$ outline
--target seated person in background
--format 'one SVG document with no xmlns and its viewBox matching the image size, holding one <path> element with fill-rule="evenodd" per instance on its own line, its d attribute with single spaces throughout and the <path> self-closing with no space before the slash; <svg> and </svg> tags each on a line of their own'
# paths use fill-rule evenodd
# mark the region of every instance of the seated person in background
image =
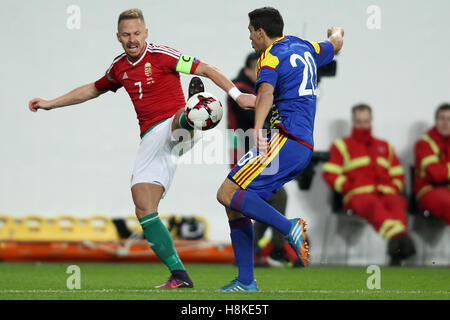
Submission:
<svg viewBox="0 0 450 320">
<path fill-rule="evenodd" d="M 391 144 L 385 141 L 373 137 L 371 133 L 372 123 L 372 112 L 370 106 L 363 104 L 352 107 L 352 135 L 336 140 L 330 148 L 330 160 L 323 166 L 323 177 L 327 184 L 336 192 L 342 194 L 344 208 L 353 210 L 358 216 L 366 219 L 382 237 L 388 241 L 388 252 L 391 258 L 390 265 L 400 265 L 403 260 L 415 254 L 415 247 L 407 231 L 406 211 L 407 201 L 401 194 L 404 181 L 404 173 L 402 168 Z"/>
<path fill-rule="evenodd" d="M 428 131 L 415 145 L 415 168 L 414 193 L 420 209 L 429 211 L 432 215 L 445 221 L 450 225 L 450 104 L 446 103 L 438 107 L 435 114 L 435 126 Z"/>
</svg>

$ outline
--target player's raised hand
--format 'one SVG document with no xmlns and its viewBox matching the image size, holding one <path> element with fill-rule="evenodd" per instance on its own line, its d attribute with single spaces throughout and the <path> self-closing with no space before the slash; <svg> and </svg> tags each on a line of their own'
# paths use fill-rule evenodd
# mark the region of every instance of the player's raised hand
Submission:
<svg viewBox="0 0 450 320">
<path fill-rule="evenodd" d="M 33 98 L 29 103 L 29 107 L 30 111 L 35 112 L 39 109 L 47 110 L 51 110 L 52 108 L 50 101 L 39 98 Z"/>
<path fill-rule="evenodd" d="M 252 94 L 249 94 L 244 93 L 240 94 L 236 100 L 236 101 L 241 108 L 246 109 L 253 109 L 255 106 L 256 100 L 256 96 Z"/>
<path fill-rule="evenodd" d="M 340 27 L 333 27 L 329 28 L 327 33 L 327 37 L 331 37 L 330 36 L 337 33 L 338 35 L 339 33 L 342 38 L 344 35 L 344 29 Z"/>
<path fill-rule="evenodd" d="M 334 53 L 336 54 L 342 49 L 343 43 L 344 29 L 339 27 L 332 27 L 327 30 L 328 37 L 328 42 L 329 40 L 332 44 L 334 48 Z"/>
</svg>

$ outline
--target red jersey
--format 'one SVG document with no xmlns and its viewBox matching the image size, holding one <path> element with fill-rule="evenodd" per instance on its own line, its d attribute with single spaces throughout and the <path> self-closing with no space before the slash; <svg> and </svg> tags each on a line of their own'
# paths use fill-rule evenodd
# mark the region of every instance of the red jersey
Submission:
<svg viewBox="0 0 450 320">
<path fill-rule="evenodd" d="M 116 91 L 123 86 L 128 93 L 133 103 L 139 121 L 141 138 L 146 131 L 154 125 L 163 120 L 171 117 L 181 108 L 185 107 L 185 99 L 181 85 L 180 80 L 179 72 L 190 74 L 194 73 L 199 63 L 198 59 L 182 54 L 178 51 L 166 46 L 162 46 L 146 43 L 147 47 L 142 55 L 137 61 L 133 62 L 129 61 L 125 53 L 116 57 L 104 76 L 95 82 L 96 88 L 100 91 Z"/>
</svg>

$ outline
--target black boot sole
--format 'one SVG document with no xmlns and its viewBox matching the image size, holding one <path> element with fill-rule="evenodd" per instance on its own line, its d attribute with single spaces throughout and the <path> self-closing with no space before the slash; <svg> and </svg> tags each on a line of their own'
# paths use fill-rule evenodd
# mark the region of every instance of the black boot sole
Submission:
<svg viewBox="0 0 450 320">
<path fill-rule="evenodd" d="M 190 82 L 189 84 L 188 91 L 188 99 L 189 99 L 194 95 L 201 92 L 204 92 L 204 85 L 202 81 L 199 77 L 193 77 Z"/>
</svg>

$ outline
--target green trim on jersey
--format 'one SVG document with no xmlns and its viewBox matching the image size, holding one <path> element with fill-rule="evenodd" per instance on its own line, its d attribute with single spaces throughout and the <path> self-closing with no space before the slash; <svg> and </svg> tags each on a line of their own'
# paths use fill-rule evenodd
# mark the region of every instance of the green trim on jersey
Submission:
<svg viewBox="0 0 450 320">
<path fill-rule="evenodd" d="M 194 57 L 188 55 L 182 54 L 181 54 L 179 59 L 175 68 L 176 71 L 179 72 L 187 74 L 190 74 L 191 69 L 194 61 Z"/>
<path fill-rule="evenodd" d="M 106 73 L 106 75 L 108 79 L 108 80 L 113 81 L 113 79 L 114 78 L 110 77 L 109 73 Z"/>
<path fill-rule="evenodd" d="M 159 122 L 150 127 L 142 136 L 141 139 L 143 139 L 146 134 L 150 132 L 153 128 L 167 120 L 171 118 L 167 118 L 163 120 L 162 120 Z"/>
</svg>

